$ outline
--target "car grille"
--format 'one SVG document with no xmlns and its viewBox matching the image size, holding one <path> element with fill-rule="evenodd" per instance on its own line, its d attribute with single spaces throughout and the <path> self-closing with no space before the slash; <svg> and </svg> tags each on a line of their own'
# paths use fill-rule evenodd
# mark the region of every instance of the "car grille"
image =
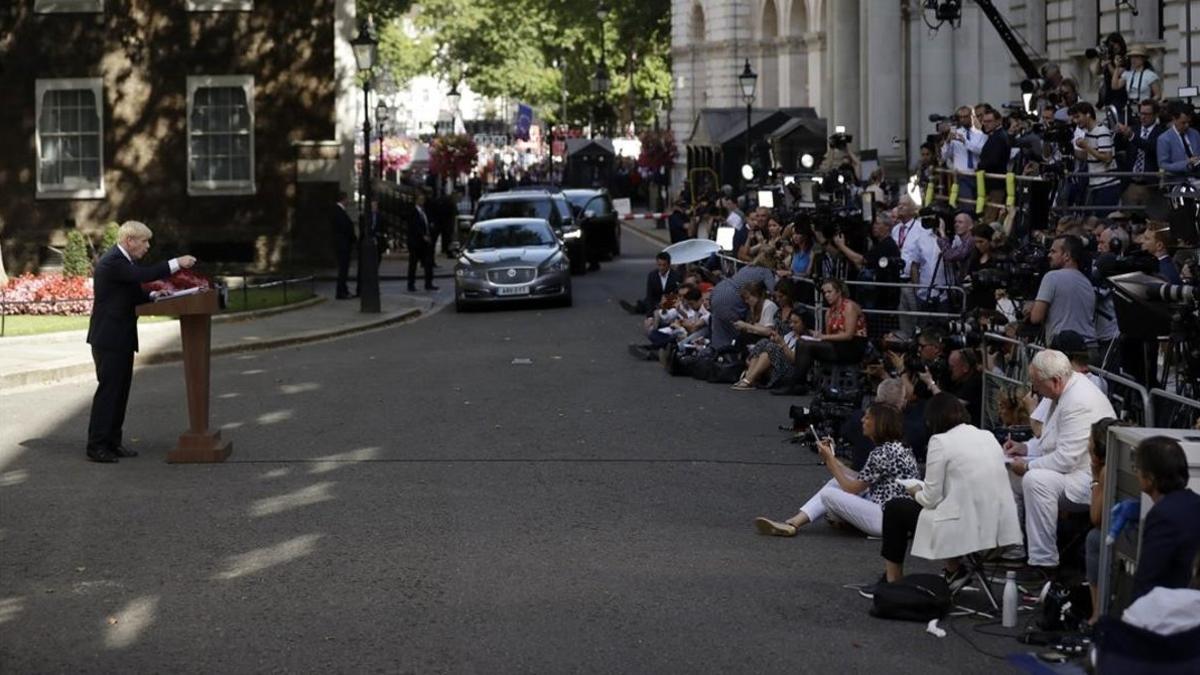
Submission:
<svg viewBox="0 0 1200 675">
<path fill-rule="evenodd" d="M 496 284 L 517 284 L 528 283 L 536 278 L 536 268 L 501 268 L 489 270 L 487 274 L 489 281 Z"/>
</svg>

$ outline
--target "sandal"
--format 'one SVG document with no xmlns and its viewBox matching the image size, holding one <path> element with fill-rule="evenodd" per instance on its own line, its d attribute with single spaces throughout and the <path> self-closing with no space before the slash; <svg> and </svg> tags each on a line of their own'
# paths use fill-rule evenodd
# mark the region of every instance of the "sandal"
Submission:
<svg viewBox="0 0 1200 675">
<path fill-rule="evenodd" d="M 797 528 L 789 524 L 773 521 L 763 517 L 755 518 L 754 524 L 759 534 L 774 536 L 791 537 L 797 535 Z"/>
<path fill-rule="evenodd" d="M 746 391 L 753 390 L 755 387 L 749 381 L 744 378 L 738 380 L 738 382 L 731 386 L 731 389 L 738 391 Z"/>
</svg>

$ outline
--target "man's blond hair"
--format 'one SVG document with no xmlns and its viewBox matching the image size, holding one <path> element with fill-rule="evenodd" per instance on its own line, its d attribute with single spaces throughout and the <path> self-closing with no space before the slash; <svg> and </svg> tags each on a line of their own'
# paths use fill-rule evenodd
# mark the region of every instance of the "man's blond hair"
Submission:
<svg viewBox="0 0 1200 675">
<path fill-rule="evenodd" d="M 147 240 L 152 238 L 153 234 L 150 228 L 142 222 L 130 220 L 120 225 L 118 232 L 118 242 L 124 242 L 132 239 L 143 240 Z"/>
</svg>

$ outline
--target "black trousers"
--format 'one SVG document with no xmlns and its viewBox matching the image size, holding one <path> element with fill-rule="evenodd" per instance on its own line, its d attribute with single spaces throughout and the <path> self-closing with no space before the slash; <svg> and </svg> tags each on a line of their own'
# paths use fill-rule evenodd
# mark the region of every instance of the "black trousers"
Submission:
<svg viewBox="0 0 1200 675">
<path fill-rule="evenodd" d="M 923 507 L 913 499 L 905 498 L 893 498 L 884 505 L 883 512 L 881 556 L 886 560 L 896 564 L 902 564 L 905 558 L 908 540 L 915 531 L 921 511 Z"/>
<path fill-rule="evenodd" d="M 425 287 L 433 286 L 434 246 L 431 242 L 422 241 L 418 243 L 409 242 L 409 254 L 407 280 L 409 288 L 415 287 L 416 271 L 418 263 L 424 268 Z"/>
<path fill-rule="evenodd" d="M 336 246 L 337 267 L 336 296 L 340 297 L 349 295 L 348 281 L 353 243 L 348 243 L 338 242 Z"/>
<path fill-rule="evenodd" d="M 807 383 L 809 372 L 816 361 L 843 363 L 853 363 L 862 359 L 865 349 L 865 339 L 855 339 L 848 341 L 833 342 L 821 341 L 807 341 L 801 340 L 797 342 L 795 351 L 796 383 Z"/>
<path fill-rule="evenodd" d="M 113 451 L 121 444 L 123 425 L 131 385 L 134 356 L 133 351 L 108 350 L 92 347 L 92 353 L 98 384 L 93 399 L 89 420 L 87 450 L 106 450 Z"/>
</svg>

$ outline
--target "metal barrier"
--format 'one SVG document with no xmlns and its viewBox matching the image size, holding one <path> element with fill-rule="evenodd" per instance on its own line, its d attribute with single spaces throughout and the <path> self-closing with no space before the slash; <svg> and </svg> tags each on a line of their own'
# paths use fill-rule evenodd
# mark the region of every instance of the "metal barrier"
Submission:
<svg viewBox="0 0 1200 675">
<path fill-rule="evenodd" d="M 1160 428 L 1196 428 L 1197 421 L 1200 417 L 1200 402 L 1156 387 L 1149 392 L 1151 401 L 1159 400 L 1153 407 L 1153 426 Z"/>
<path fill-rule="evenodd" d="M 269 280 L 253 283 L 249 280 L 257 278 L 250 275 L 222 275 L 221 278 L 232 292 L 240 291 L 242 298 L 242 311 L 250 310 L 250 291 L 253 290 L 280 287 L 282 292 L 283 304 L 289 304 L 289 289 L 292 294 L 292 298 L 297 301 L 315 295 L 315 277 L 311 275 L 299 277 L 278 279 L 273 277 L 256 277 Z M 241 279 L 241 285 L 236 287 L 228 282 L 232 279 Z M 306 287 L 306 292 L 301 291 Z"/>
</svg>

